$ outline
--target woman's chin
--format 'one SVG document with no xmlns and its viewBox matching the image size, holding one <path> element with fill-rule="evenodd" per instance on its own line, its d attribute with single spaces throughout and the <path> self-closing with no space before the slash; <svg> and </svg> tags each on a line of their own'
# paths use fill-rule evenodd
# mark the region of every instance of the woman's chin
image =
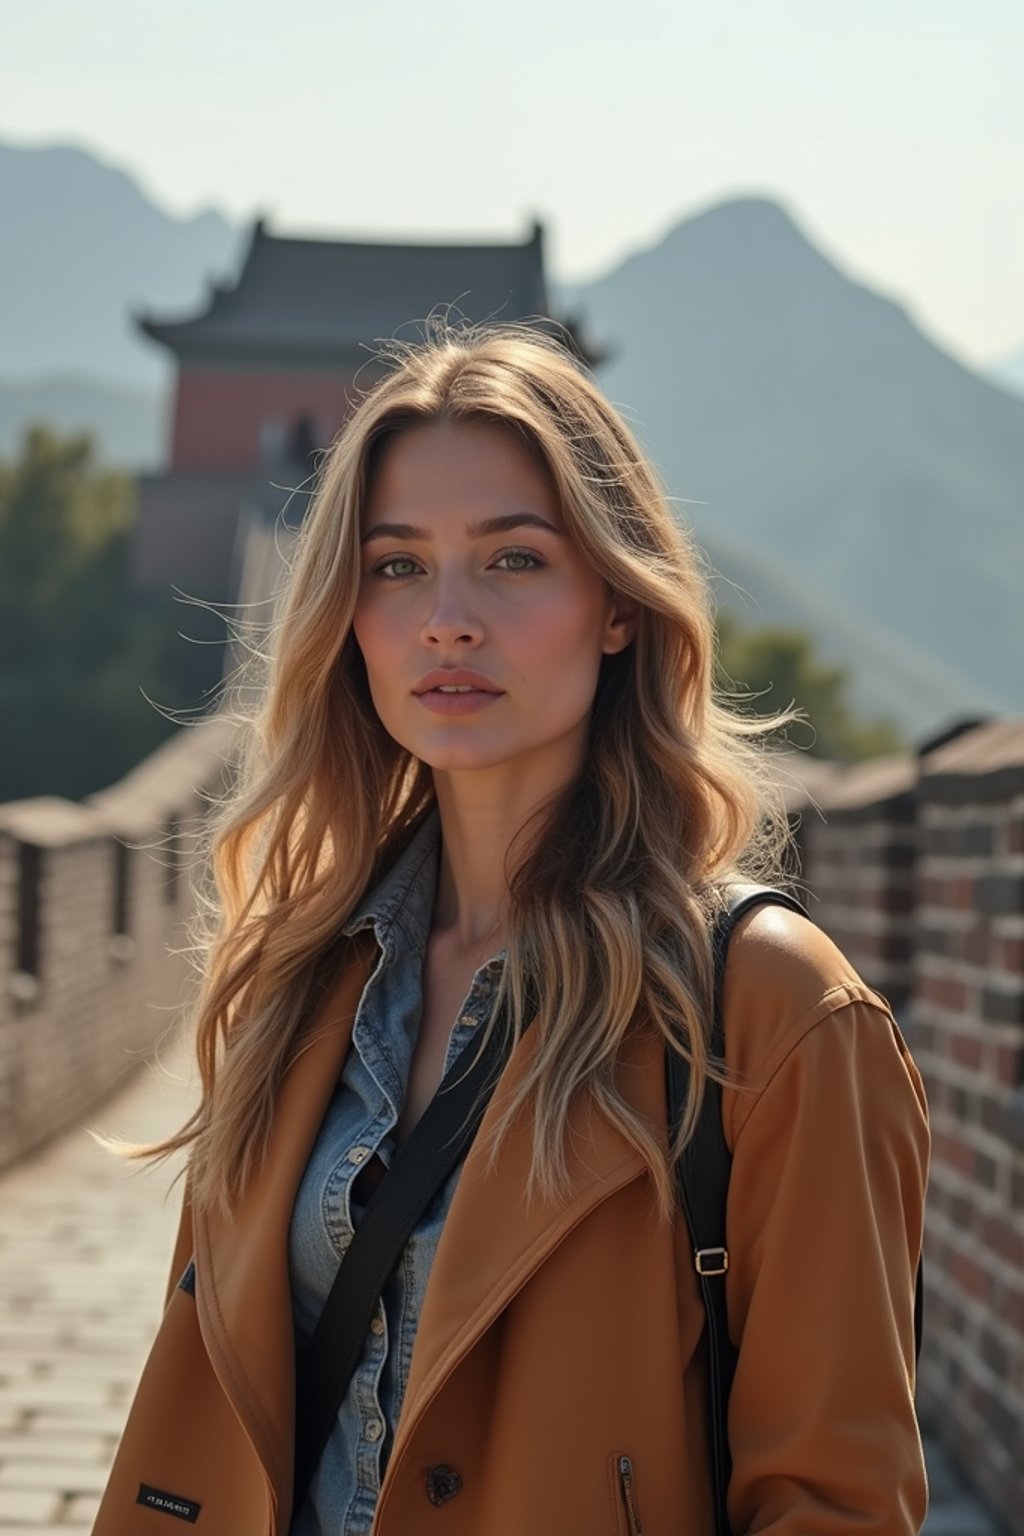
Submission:
<svg viewBox="0 0 1024 1536">
<path fill-rule="evenodd" d="M 453 750 L 449 751 L 435 751 L 420 758 L 434 773 L 458 773 L 480 771 L 499 768 L 511 762 L 512 758 L 500 753 L 473 752 L 465 750 Z"/>
</svg>

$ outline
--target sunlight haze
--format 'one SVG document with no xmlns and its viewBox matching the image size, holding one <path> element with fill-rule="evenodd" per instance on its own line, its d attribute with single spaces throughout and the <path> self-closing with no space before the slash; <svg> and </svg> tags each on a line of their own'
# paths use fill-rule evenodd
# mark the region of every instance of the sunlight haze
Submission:
<svg viewBox="0 0 1024 1536">
<path fill-rule="evenodd" d="M 39 0 L 7 12 L 5 57 L 0 63 L 0 142 L 79 144 L 137 177 L 150 197 L 181 216 L 212 205 L 238 221 L 265 211 L 277 232 L 389 237 L 523 239 L 534 216 L 547 227 L 549 272 L 556 280 L 595 277 L 690 214 L 733 196 L 756 193 L 779 200 L 824 254 L 848 274 L 904 304 L 927 335 L 972 364 L 1024 348 L 1024 155 L 1024 6 L 996 0 L 979 7 L 945 0 L 864 1 L 857 8 L 811 0 L 716 5 L 521 0 L 515 8 L 489 8 L 465 0 L 342 7 L 320 0 L 211 6 L 191 0 L 158 10 L 127 0 L 96 0 L 84 11 Z"/>
</svg>

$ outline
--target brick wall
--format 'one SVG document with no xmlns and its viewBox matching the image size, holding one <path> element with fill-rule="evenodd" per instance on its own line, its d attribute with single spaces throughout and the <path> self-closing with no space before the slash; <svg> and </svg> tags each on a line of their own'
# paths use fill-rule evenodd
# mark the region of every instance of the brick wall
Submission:
<svg viewBox="0 0 1024 1536">
<path fill-rule="evenodd" d="M 1024 724 L 1003 721 L 970 734 L 924 760 L 920 784 L 913 1043 L 929 1086 L 933 1130 L 933 1155 L 927 1247 L 930 1323 L 922 1380 L 923 1402 L 994 1507 L 1020 1522 L 1024 1495 Z"/>
<path fill-rule="evenodd" d="M 817 800 L 824 816 L 805 820 L 801 852 L 811 915 L 832 937 L 854 965 L 899 1011 L 907 1003 L 911 988 L 914 887 L 917 835 L 915 820 L 917 762 L 912 756 L 877 759 L 834 773 L 822 786 Z"/>
<path fill-rule="evenodd" d="M 200 793 L 220 786 L 232 732 L 225 722 L 211 721 L 178 734 L 119 783 L 82 805 L 44 797 L 0 806 L 0 1167 L 10 1163 L 60 1130 L 81 1120 L 131 1069 L 150 1055 L 161 1035 L 174 1025 L 189 972 L 180 950 L 191 902 L 187 846 L 206 805 Z"/>
<path fill-rule="evenodd" d="M 813 917 L 834 937 L 866 980 L 888 997 L 923 1073 L 929 1097 L 934 1147 L 927 1216 L 925 1337 L 918 1392 L 921 1415 L 1009 1531 L 1020 1530 L 1024 1500 L 1024 721 L 997 721 L 972 730 L 923 757 L 879 761 L 838 772 L 818 783 L 814 795 L 822 815 L 804 815 L 801 850 Z"/>
</svg>

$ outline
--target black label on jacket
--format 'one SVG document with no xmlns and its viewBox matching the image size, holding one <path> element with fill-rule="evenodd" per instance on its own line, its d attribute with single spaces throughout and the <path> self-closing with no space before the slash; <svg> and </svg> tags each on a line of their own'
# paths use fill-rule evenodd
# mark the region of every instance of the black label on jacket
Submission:
<svg viewBox="0 0 1024 1536">
<path fill-rule="evenodd" d="M 154 1510 L 168 1514 L 191 1523 L 195 1523 L 201 1509 L 201 1505 L 178 1495 L 154 1488 L 145 1484 L 140 1484 L 137 1503 Z"/>
</svg>

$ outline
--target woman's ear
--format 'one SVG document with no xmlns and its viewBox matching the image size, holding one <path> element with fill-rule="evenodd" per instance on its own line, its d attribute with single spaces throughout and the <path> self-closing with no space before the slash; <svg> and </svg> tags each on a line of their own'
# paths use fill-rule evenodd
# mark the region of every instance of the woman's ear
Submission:
<svg viewBox="0 0 1024 1536">
<path fill-rule="evenodd" d="M 605 654 L 617 654 L 626 648 L 635 637 L 639 616 L 639 605 L 621 594 L 616 594 L 606 623 L 602 649 Z"/>
</svg>

